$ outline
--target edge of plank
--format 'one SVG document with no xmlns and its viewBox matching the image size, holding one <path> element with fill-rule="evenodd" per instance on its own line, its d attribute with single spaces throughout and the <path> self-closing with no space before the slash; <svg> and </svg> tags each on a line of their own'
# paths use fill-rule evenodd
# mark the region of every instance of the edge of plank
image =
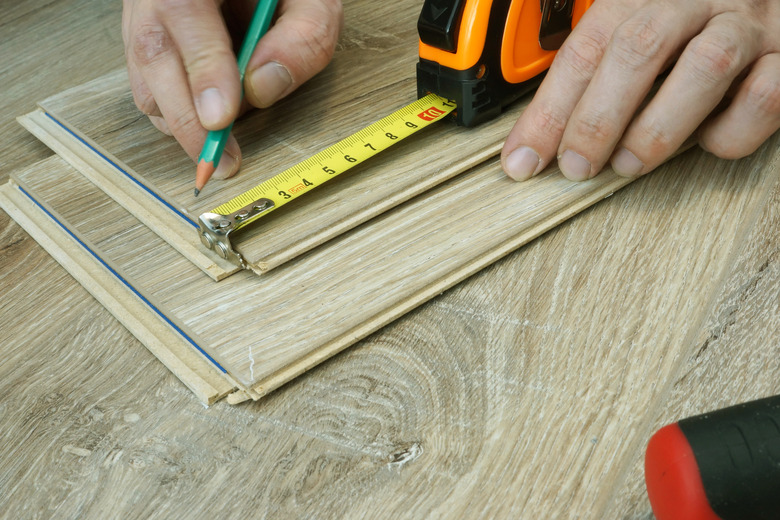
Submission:
<svg viewBox="0 0 780 520">
<path fill-rule="evenodd" d="M 53 115 L 41 109 L 16 118 L 22 126 L 64 159 L 78 171 L 122 206 L 191 262 L 217 282 L 242 269 L 200 247 L 194 241 L 197 225 L 183 211 L 175 209 L 169 202 L 163 201 L 151 187 L 143 185 L 128 173 L 130 169 L 120 161 L 103 150 L 85 136 L 67 126 Z M 178 218 L 174 216 L 174 212 L 179 214 Z"/>
<path fill-rule="evenodd" d="M 349 216 L 317 234 L 310 235 L 299 241 L 294 243 L 287 249 L 249 263 L 248 267 L 257 274 L 261 275 L 352 229 L 440 185 L 444 182 L 477 166 L 484 163 L 500 153 L 503 142 L 497 142 L 473 154 L 465 161 L 451 165 L 424 179 L 411 188 L 399 192 L 394 195 Z M 241 251 L 241 243 L 237 242 L 236 248 Z"/>
<path fill-rule="evenodd" d="M 207 406 L 241 389 L 229 375 L 222 372 L 193 349 L 189 342 L 157 313 L 150 308 L 151 304 L 143 302 L 139 293 L 131 290 L 129 283 L 120 281 L 121 275 L 96 253 L 97 249 L 84 239 L 77 237 L 57 214 L 36 198 L 15 180 L 11 179 L 8 183 L 0 186 L 0 206 L 82 285 L 121 323 L 143 343 L 150 352 L 154 355 Z M 248 394 L 241 392 L 254 398 L 254 391 Z"/>
<path fill-rule="evenodd" d="M 599 180 L 603 183 L 554 218 L 540 223 L 511 237 L 478 258 L 453 270 L 446 276 L 391 307 L 386 309 L 360 325 L 268 377 L 257 382 L 251 389 L 261 396 L 264 396 L 355 343 L 457 284 L 572 217 L 595 203 L 608 197 L 634 180 L 615 176 L 609 177 L 603 175 Z"/>
<path fill-rule="evenodd" d="M 445 291 L 524 245 L 596 203 L 607 198 L 636 179 L 609 175 L 605 172 L 587 182 L 600 185 L 553 218 L 526 229 L 515 235 L 508 237 L 496 247 L 487 251 L 480 257 L 453 270 L 446 276 L 391 307 L 384 310 L 365 322 L 289 365 L 253 385 L 252 390 L 260 396 L 264 396 L 329 358 L 402 316 L 420 305 Z M 666 161 L 672 160 L 696 145 L 696 137 L 689 137 Z"/>
</svg>

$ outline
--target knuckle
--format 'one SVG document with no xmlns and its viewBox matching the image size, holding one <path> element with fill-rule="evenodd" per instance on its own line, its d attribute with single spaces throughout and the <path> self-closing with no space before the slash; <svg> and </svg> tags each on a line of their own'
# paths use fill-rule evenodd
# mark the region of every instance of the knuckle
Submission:
<svg viewBox="0 0 780 520">
<path fill-rule="evenodd" d="M 311 18 L 300 19 L 296 27 L 298 37 L 303 44 L 298 51 L 301 63 L 305 68 L 313 72 L 318 71 L 325 67 L 332 58 L 336 48 L 337 38 L 339 27 L 322 18 L 309 17 Z"/>
<path fill-rule="evenodd" d="M 158 25 L 142 25 L 136 29 L 132 38 L 132 54 L 136 62 L 140 66 L 147 65 L 152 63 L 172 49 L 172 43 L 170 37 L 165 29 Z"/>
<path fill-rule="evenodd" d="M 602 114 L 594 113 L 589 113 L 573 121 L 573 129 L 577 135 L 586 137 L 589 141 L 601 143 L 609 142 L 619 135 L 619 131 L 614 121 Z"/>
<path fill-rule="evenodd" d="M 561 61 L 577 74 L 583 78 L 590 79 L 594 74 L 602 58 L 609 39 L 601 32 L 594 31 L 581 34 L 575 38 L 571 38 L 566 41 L 558 52 L 557 59 Z"/>
<path fill-rule="evenodd" d="M 738 42 L 722 34 L 708 36 L 703 35 L 694 39 L 690 44 L 688 60 L 688 65 L 695 78 L 706 85 L 717 84 L 725 78 L 734 78 L 739 71 L 742 60 L 742 52 Z"/>
<path fill-rule="evenodd" d="M 157 5 L 158 12 L 177 13 L 188 10 L 192 9 L 192 0 L 154 0 Z"/>
<path fill-rule="evenodd" d="M 676 147 L 673 137 L 656 121 L 644 121 L 638 123 L 637 132 L 644 148 L 650 157 L 667 157 Z"/>
<path fill-rule="evenodd" d="M 713 139 L 702 139 L 701 142 L 702 146 L 708 151 L 719 158 L 729 160 L 734 160 L 742 158 L 750 154 L 745 152 L 732 142 Z"/>
<path fill-rule="evenodd" d="M 166 121 L 162 117 L 151 115 L 148 118 L 152 125 L 156 128 L 161 132 L 167 135 L 172 136 L 171 132 L 167 125 Z"/>
<path fill-rule="evenodd" d="M 532 120 L 531 127 L 545 137 L 550 136 L 560 136 L 563 132 L 567 123 L 567 117 L 553 106 L 550 102 L 538 108 L 534 113 Z"/>
<path fill-rule="evenodd" d="M 194 53 L 186 55 L 186 59 L 184 65 L 187 74 L 196 76 L 200 73 L 212 70 L 214 67 L 218 67 L 222 64 L 230 64 L 234 62 L 235 58 L 228 49 L 215 46 L 211 48 L 206 47 L 198 49 Z"/>
<path fill-rule="evenodd" d="M 752 110 L 759 113 L 777 116 L 780 115 L 780 81 L 776 78 L 768 76 L 770 74 L 762 73 L 750 79 L 746 86 L 745 97 L 745 102 Z"/>
<path fill-rule="evenodd" d="M 755 19 L 770 19 L 767 17 L 771 16 L 772 2 L 768 0 L 744 0 L 744 9 Z"/>
<path fill-rule="evenodd" d="M 133 96 L 136 107 L 144 114 L 148 115 L 154 113 L 157 109 L 156 101 L 149 91 L 141 92 L 133 91 Z"/>
<path fill-rule="evenodd" d="M 650 15 L 629 19 L 617 28 L 610 43 L 610 49 L 619 61 L 632 68 L 638 68 L 645 65 L 664 50 L 666 40 L 659 27 L 660 23 Z"/>
<path fill-rule="evenodd" d="M 193 135 L 192 133 L 201 128 L 200 122 L 197 114 L 193 111 L 185 111 L 180 113 L 169 115 L 165 117 L 167 123 L 173 134 L 178 136 L 185 135 Z"/>
</svg>

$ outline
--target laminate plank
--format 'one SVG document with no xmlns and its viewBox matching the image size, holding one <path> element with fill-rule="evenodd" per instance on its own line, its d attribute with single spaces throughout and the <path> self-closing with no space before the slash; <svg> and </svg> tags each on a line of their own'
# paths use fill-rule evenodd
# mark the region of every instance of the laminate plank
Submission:
<svg viewBox="0 0 780 520">
<path fill-rule="evenodd" d="M 89 211 L 90 188 L 75 178 L 65 183 L 63 176 L 40 173 L 20 177 L 108 256 L 159 301 L 167 316 L 174 317 L 204 342 L 201 347 L 216 359 L 237 381 L 264 394 L 473 273 L 627 183 L 626 179 L 604 174 L 587 183 L 572 183 L 557 174 L 543 175 L 520 185 L 505 178 L 494 163 L 452 181 L 424 196 L 310 254 L 288 268 L 268 277 L 237 276 L 216 286 L 185 265 L 162 244 L 156 245 L 141 226 L 108 214 L 106 209 Z"/>
<path fill-rule="evenodd" d="M 216 409 L 217 419 L 195 414 L 152 413 L 142 435 L 136 428 L 101 434 L 99 443 L 42 432 L 35 439 L 52 439 L 58 448 L 87 446 L 90 475 L 97 475 L 104 459 L 115 479 L 89 485 L 83 494 L 69 494 L 63 512 L 114 499 L 121 489 L 130 489 L 161 507 L 154 512 L 119 501 L 126 512 L 160 517 L 173 502 L 188 503 L 184 511 L 201 514 L 228 509 L 274 515 L 377 516 L 381 518 L 567 517 L 573 510 L 585 518 L 622 518 L 622 510 L 604 509 L 613 488 L 626 489 L 642 482 L 620 480 L 625 461 L 634 460 L 645 418 L 643 405 L 662 399 L 660 384 L 675 367 L 686 338 L 697 334 L 705 313 L 725 274 L 723 267 L 739 251 L 778 174 L 766 168 L 778 150 L 773 142 L 754 157 L 735 163 L 720 162 L 699 152 L 685 155 L 537 240 L 415 312 L 412 317 L 392 325 L 262 402 L 233 412 Z M 213 465 L 232 468 L 218 482 L 257 486 L 251 502 L 234 494 L 200 497 L 211 480 L 180 479 L 175 475 L 192 471 L 200 474 Z M 271 431 L 287 431 L 281 443 L 264 440 Z M 212 421 L 219 427 L 215 440 L 202 438 Z M 131 463 L 145 464 L 145 479 L 130 472 Z M 35 471 L 18 479 L 24 483 L 48 478 Z M 113 463 L 115 445 L 126 447 L 126 458 Z M 231 449 L 241 453 L 239 460 L 223 458 Z M 484 286 L 485 278 L 504 282 Z M 67 420 L 69 408 L 55 414 Z M 98 421 L 101 432 L 111 423 Z M 62 457 L 79 457 L 64 451 Z"/>
<path fill-rule="evenodd" d="M 536 236 L 631 181 L 607 173 L 588 183 L 571 183 L 559 174 L 549 173 L 522 185 L 507 179 L 495 162 L 451 182 L 302 258 L 288 268 L 260 279 L 243 272 L 216 285 L 182 259 L 176 252 L 107 200 L 63 163 L 47 171 L 20 172 L 19 179 L 56 210 L 72 226 L 114 262 L 156 300 L 166 315 L 180 323 L 194 337 L 202 338 L 201 347 L 243 385 L 264 394 L 377 329 Z"/>
<path fill-rule="evenodd" d="M 43 111 L 38 110 L 18 118 L 19 122 L 34 135 L 46 143 L 54 151 L 95 184 L 99 186 L 133 213 L 144 215 L 145 224 L 194 264 L 216 281 L 236 272 L 241 268 L 221 258 L 214 252 L 202 247 L 191 239 L 197 224 L 191 220 L 176 218 L 168 218 L 171 208 L 159 203 L 153 187 L 148 191 L 140 188 L 131 177 L 124 174 L 125 166 L 107 152 L 103 152 L 98 161 L 94 156 L 94 145 L 85 137 L 54 123 Z"/>
<path fill-rule="evenodd" d="M 416 99 L 415 65 L 417 61 L 416 21 L 420 6 L 416 0 L 403 0 L 383 7 L 364 0 L 345 1 L 346 27 L 332 63 L 322 74 L 271 108 L 253 112 L 237 122 L 235 131 L 245 153 L 241 174 L 227 182 L 212 182 L 198 199 L 193 197 L 193 165 L 173 139 L 161 134 L 135 109 L 124 72 L 112 74 L 43 101 L 40 106 L 60 123 L 94 141 L 101 153 L 108 152 L 126 166 L 128 172 L 185 212 L 190 220 L 243 192 Z M 258 273 L 267 271 L 381 213 L 498 154 L 506 136 L 527 101 L 520 101 L 503 116 L 472 130 L 439 122 L 269 215 L 236 236 L 235 247 Z M 152 229 L 165 226 L 150 218 L 148 212 L 127 205 L 129 210 Z M 154 206 L 160 202 L 140 193 L 129 197 L 108 193 L 121 202 L 126 199 Z M 165 222 L 181 220 L 172 214 Z M 199 243 L 196 233 L 192 233 L 192 243 Z M 95 163 L 104 160 L 95 155 Z"/>
<path fill-rule="evenodd" d="M 17 185 L 7 184 L 0 188 L 0 206 L 19 223 L 64 267 L 89 290 L 92 295 L 143 342 L 152 353 L 170 370 L 207 406 L 237 390 L 235 384 L 212 364 L 203 359 L 182 336 L 149 307 L 142 304 L 123 285 L 121 277 L 116 277 L 106 272 L 110 267 L 97 262 L 89 253 L 90 244 L 78 243 L 76 238 L 62 233 L 55 219 L 41 218 L 41 208 L 58 218 L 43 202 L 39 208 Z M 34 170 L 45 169 L 44 162 Z M 59 162 L 51 158 L 48 162 Z"/>
</svg>

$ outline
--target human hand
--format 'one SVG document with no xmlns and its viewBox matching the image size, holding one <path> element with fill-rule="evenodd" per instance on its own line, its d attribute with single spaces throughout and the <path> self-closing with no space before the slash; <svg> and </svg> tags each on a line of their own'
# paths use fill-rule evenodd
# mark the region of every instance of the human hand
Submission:
<svg viewBox="0 0 780 520">
<path fill-rule="evenodd" d="M 701 0 L 693 1 L 655 0 L 597 0 L 588 10 L 559 51 L 542 85 L 508 136 L 501 155 L 503 169 L 515 180 L 525 180 L 538 173 L 556 157 L 562 173 L 571 180 L 583 180 L 594 177 L 610 159 L 614 170 L 622 176 L 641 176 L 663 163 L 697 128 L 700 146 L 722 158 L 732 159 L 749 155 L 780 127 L 780 0 Z M 673 64 L 673 68 L 646 106 L 637 111 L 659 74 Z"/>
<path fill-rule="evenodd" d="M 221 129 L 233 122 L 241 107 L 241 89 L 239 74 L 228 28 L 243 22 L 241 29 L 246 29 L 257 0 L 124 0 L 122 27 L 130 83 L 136 105 L 159 130 L 175 137 L 193 161 L 197 159 L 208 131 Z M 244 94 L 247 102 L 256 107 L 267 107 L 290 93 L 325 67 L 332 57 L 343 20 L 341 0 L 280 0 L 275 22 L 258 44 L 247 68 L 244 81 Z M 231 135 L 213 178 L 225 179 L 236 173 L 240 165 L 241 153 L 235 138 Z"/>
</svg>

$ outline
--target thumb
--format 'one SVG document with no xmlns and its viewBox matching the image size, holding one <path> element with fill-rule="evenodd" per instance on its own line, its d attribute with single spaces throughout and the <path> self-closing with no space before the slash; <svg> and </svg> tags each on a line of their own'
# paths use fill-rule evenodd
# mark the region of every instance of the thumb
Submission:
<svg viewBox="0 0 780 520">
<path fill-rule="evenodd" d="M 282 0 L 280 7 L 278 20 L 259 43 L 249 64 L 245 79 L 245 94 L 248 101 L 254 106 L 262 108 L 269 106 L 290 93 L 325 67 L 332 58 L 343 22 L 343 12 L 340 0 Z"/>
</svg>

